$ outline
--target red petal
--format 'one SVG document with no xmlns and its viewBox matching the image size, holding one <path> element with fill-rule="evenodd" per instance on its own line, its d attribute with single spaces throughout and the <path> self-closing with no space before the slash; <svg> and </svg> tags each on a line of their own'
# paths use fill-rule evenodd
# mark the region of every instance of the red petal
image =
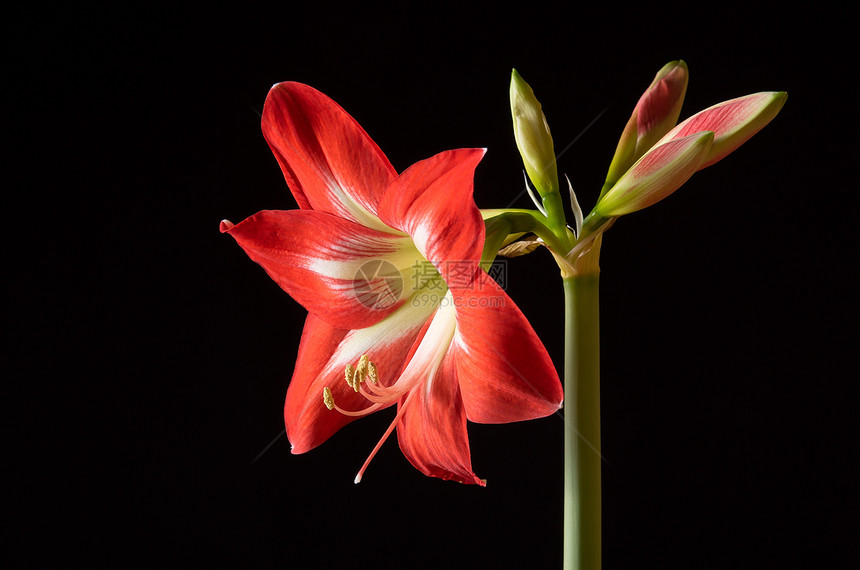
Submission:
<svg viewBox="0 0 860 570">
<path fill-rule="evenodd" d="M 222 224 L 221 230 L 233 236 L 250 258 L 262 266 L 274 281 L 309 311 L 321 317 L 333 326 L 343 329 L 353 329 L 369 326 L 381 320 L 405 301 L 401 298 L 404 284 L 397 265 L 414 265 L 420 257 L 409 239 L 384 233 L 320 212 L 308 210 L 262 211 L 235 225 Z M 395 263 L 386 262 L 386 256 L 398 253 L 405 255 L 391 258 Z"/>
<path fill-rule="evenodd" d="M 322 392 L 324 386 L 316 387 L 314 381 L 328 362 L 339 344 L 349 331 L 332 327 L 319 318 L 309 313 L 305 322 L 293 376 L 288 389 L 284 409 L 285 423 L 288 437 L 293 448 L 293 453 L 302 453 L 323 442 L 341 427 L 354 418 L 337 413 L 321 413 L 318 406 L 323 403 Z M 323 404 L 323 412 L 329 412 Z"/>
<path fill-rule="evenodd" d="M 433 309 L 404 305 L 390 316 L 374 326 L 359 330 L 345 331 L 335 329 L 317 317 L 309 315 L 305 325 L 295 371 L 288 390 L 285 406 L 285 419 L 288 435 L 295 454 L 303 453 L 321 444 L 339 429 L 359 417 L 345 415 L 325 407 L 323 400 L 323 388 L 329 387 L 338 406 L 349 411 L 358 411 L 368 408 L 370 402 L 346 384 L 343 372 L 347 364 L 355 365 L 362 354 L 366 354 L 376 365 L 383 385 L 391 385 L 401 372 L 409 350 Z"/>
<path fill-rule="evenodd" d="M 484 149 L 461 149 L 443 152 L 413 165 L 391 183 L 379 205 L 379 216 L 386 224 L 409 234 L 424 257 L 436 265 L 449 287 L 456 288 L 465 275 L 465 285 L 471 280 L 481 256 L 484 238 L 484 223 L 473 198 L 473 183 L 474 171 L 484 154 Z"/>
<path fill-rule="evenodd" d="M 384 154 L 357 122 L 336 103 L 320 92 L 306 85 L 286 81 L 273 86 L 266 100 L 261 121 L 263 133 L 278 161 L 289 185 L 300 207 L 319 210 L 364 223 L 368 215 L 374 216 L 381 193 L 396 176 L 396 172 Z"/>
<path fill-rule="evenodd" d="M 637 129 L 640 142 L 637 146 L 637 155 L 643 154 L 661 137 L 674 126 L 678 119 L 688 83 L 688 70 L 686 64 L 682 61 L 676 61 L 668 64 L 660 70 L 652 83 L 642 96 L 636 106 Z"/>
<path fill-rule="evenodd" d="M 480 423 L 506 423 L 548 416 L 560 409 L 563 398 L 562 386 L 552 361 L 530 324 L 508 295 L 484 272 L 472 287 L 459 291 L 452 291 L 457 308 L 457 330 L 451 350 L 455 356 L 460 387 L 468 420 Z"/>
<path fill-rule="evenodd" d="M 426 475 L 459 482 L 484 486 L 485 482 L 473 473 L 471 463 L 465 411 L 457 384 L 456 369 L 452 358 L 445 358 L 430 383 L 422 381 L 399 404 L 406 407 L 397 428 L 399 445 L 403 453 L 413 466 Z"/>
</svg>

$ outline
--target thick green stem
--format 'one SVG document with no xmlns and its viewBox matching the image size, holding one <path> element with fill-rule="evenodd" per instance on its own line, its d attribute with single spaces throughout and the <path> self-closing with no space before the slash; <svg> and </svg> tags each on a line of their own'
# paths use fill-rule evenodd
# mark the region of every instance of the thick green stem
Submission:
<svg viewBox="0 0 860 570">
<path fill-rule="evenodd" d="M 566 221 L 563 203 L 560 195 L 557 191 L 546 196 L 542 197 L 542 203 L 546 211 L 548 228 L 557 236 L 562 240 L 566 240 Z"/>
<path fill-rule="evenodd" d="M 565 358 L 564 362 L 565 424 L 564 447 L 565 466 L 564 481 L 564 570 L 597 570 L 601 568 L 601 471 L 599 373 L 599 307 L 598 303 L 599 271 L 564 279 L 565 309 Z"/>
</svg>

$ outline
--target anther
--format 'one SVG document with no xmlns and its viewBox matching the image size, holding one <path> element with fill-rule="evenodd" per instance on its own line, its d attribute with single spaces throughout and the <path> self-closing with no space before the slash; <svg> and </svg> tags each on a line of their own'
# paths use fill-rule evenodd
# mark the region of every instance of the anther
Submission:
<svg viewBox="0 0 860 570">
<path fill-rule="evenodd" d="M 378 384 L 378 372 L 376 366 L 373 362 L 368 362 L 368 379 L 372 384 Z"/>
<path fill-rule="evenodd" d="M 345 371 L 345 379 L 348 386 L 353 387 L 353 380 L 355 373 L 355 369 L 351 364 L 347 364 Z"/>
<path fill-rule="evenodd" d="M 366 376 L 368 367 L 369 359 L 365 353 L 360 358 L 356 367 L 356 376 L 362 380 L 359 381 L 363 381 Z"/>
<path fill-rule="evenodd" d="M 331 391 L 328 387 L 324 387 L 323 394 L 323 398 L 325 406 L 330 410 L 334 409 L 335 404 L 333 396 Z"/>
<path fill-rule="evenodd" d="M 360 358 L 355 368 L 353 368 L 351 364 L 347 364 L 345 371 L 345 376 L 347 384 L 357 392 L 359 391 L 360 385 L 368 376 L 372 366 L 375 372 L 375 367 L 366 354 L 363 354 Z"/>
</svg>

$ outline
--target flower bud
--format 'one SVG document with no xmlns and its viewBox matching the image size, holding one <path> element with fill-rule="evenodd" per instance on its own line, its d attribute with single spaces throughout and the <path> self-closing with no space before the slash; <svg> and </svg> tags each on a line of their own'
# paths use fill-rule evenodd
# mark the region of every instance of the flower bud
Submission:
<svg viewBox="0 0 860 570">
<path fill-rule="evenodd" d="M 617 145 L 616 151 L 611 163 L 604 187 L 604 191 L 611 187 L 627 170 L 675 125 L 679 117 L 688 82 L 688 70 L 684 61 L 680 60 L 668 63 L 659 71 L 650 85 L 639 99 Z"/>
<path fill-rule="evenodd" d="M 593 211 L 597 216 L 607 218 L 631 213 L 652 205 L 671 194 L 687 181 L 699 168 L 709 154 L 714 138 L 714 132 L 706 131 L 697 133 L 684 137 L 660 142 L 639 159 L 598 202 Z"/>
<path fill-rule="evenodd" d="M 704 168 L 717 162 L 735 150 L 770 122 L 779 112 L 787 99 L 787 92 L 760 92 L 719 103 L 692 116 L 679 124 L 665 135 L 661 142 L 687 136 L 696 132 L 707 131 L 714 131 L 714 140 L 708 155 L 700 167 Z"/>
<path fill-rule="evenodd" d="M 534 185 L 541 197 L 558 192 L 559 185 L 552 137 L 545 117 L 531 87 L 513 69 L 510 89 L 511 109 L 516 143 L 524 164 L 527 175 Z"/>
</svg>

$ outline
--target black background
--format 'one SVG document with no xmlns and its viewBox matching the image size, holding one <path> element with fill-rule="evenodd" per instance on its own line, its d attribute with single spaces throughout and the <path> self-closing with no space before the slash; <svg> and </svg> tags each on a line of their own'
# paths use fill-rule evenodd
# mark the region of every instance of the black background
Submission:
<svg viewBox="0 0 860 570">
<path fill-rule="evenodd" d="M 558 416 L 516 425 L 470 426 L 474 469 L 489 482 L 484 489 L 425 478 L 407 463 L 392 440 L 385 445 L 358 486 L 352 477 L 390 421 L 390 412 L 356 422 L 307 455 L 290 455 L 281 413 L 305 312 L 265 276 L 217 226 L 222 217 L 237 221 L 261 209 L 296 207 L 259 129 L 259 115 L 269 86 L 284 79 L 305 82 L 330 95 L 362 124 L 399 170 L 447 148 L 488 147 L 475 179 L 479 207 L 528 206 L 510 123 L 507 81 L 514 66 L 537 91 L 556 139 L 560 170 L 571 177 L 586 212 L 593 204 L 621 130 L 640 94 L 663 63 L 683 57 L 692 74 L 682 117 L 723 100 L 757 91 L 786 90 L 789 101 L 774 122 L 721 164 L 696 174 L 682 190 L 655 207 L 620 220 L 605 238 L 601 261 L 604 560 L 606 568 L 840 568 L 856 555 L 856 202 L 856 99 L 848 81 L 855 71 L 843 14 L 819 3 L 794 9 L 765 5 L 552 7 L 534 3 L 484 9 L 371 4 L 294 6 L 283 2 L 279 10 L 248 5 L 200 10 L 140 6 L 15 9 L 6 21 L 8 168 L 7 182 L 18 202 L 7 202 L 7 277 L 9 300 L 7 470 L 21 477 L 7 492 L 18 560 L 35 568 L 57 564 L 261 567 L 558 568 L 561 562 L 562 421 Z M 561 366 L 561 284 L 551 257 L 541 250 L 508 265 L 508 288 Z"/>
</svg>

